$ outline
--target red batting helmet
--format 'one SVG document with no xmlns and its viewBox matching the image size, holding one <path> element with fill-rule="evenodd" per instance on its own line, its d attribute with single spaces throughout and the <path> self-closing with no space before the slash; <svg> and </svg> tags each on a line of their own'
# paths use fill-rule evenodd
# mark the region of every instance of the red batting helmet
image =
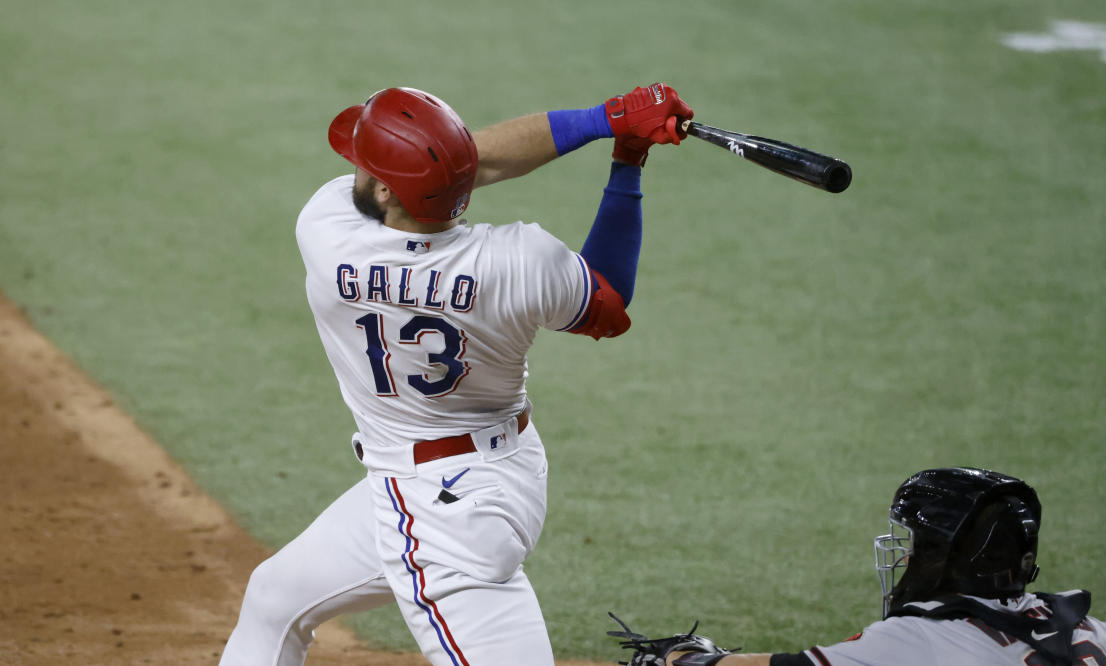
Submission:
<svg viewBox="0 0 1106 666">
<path fill-rule="evenodd" d="M 443 222 L 461 215 L 466 208 L 475 182 L 478 160 L 476 145 L 470 132 L 453 109 L 437 97 L 413 88 L 388 88 L 373 95 L 365 104 L 347 108 L 336 116 L 329 127 L 329 142 L 335 151 L 389 187 L 413 218 L 421 222 Z"/>
</svg>

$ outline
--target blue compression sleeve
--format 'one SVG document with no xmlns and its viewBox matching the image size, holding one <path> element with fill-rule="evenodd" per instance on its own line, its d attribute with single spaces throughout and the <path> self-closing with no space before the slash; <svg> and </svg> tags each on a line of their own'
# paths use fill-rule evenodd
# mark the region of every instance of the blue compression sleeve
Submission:
<svg viewBox="0 0 1106 666">
<path fill-rule="evenodd" d="M 613 137 L 614 135 L 606 115 L 605 104 L 585 109 L 549 111 L 547 116 L 558 155 L 563 155 L 596 139 Z"/>
<path fill-rule="evenodd" d="M 604 192 L 595 220 L 580 253 L 592 269 L 602 274 L 620 295 L 627 307 L 632 299 L 642 239 L 642 193 L 640 189 L 641 167 L 612 162 L 609 182 Z"/>
</svg>

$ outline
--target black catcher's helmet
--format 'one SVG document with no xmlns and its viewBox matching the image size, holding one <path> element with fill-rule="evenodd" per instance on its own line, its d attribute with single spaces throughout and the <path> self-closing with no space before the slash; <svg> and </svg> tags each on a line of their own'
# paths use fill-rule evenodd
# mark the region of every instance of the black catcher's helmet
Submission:
<svg viewBox="0 0 1106 666">
<path fill-rule="evenodd" d="M 892 533 L 875 538 L 876 564 L 883 594 L 883 615 L 907 602 L 928 600 L 945 593 L 962 593 L 985 598 L 1009 598 L 1021 596 L 1027 583 L 1035 580 L 1038 570 L 1036 563 L 1041 507 L 1035 491 L 1021 480 L 992 471 L 970 468 L 945 468 L 922 471 L 910 477 L 897 489 L 889 514 Z"/>
</svg>

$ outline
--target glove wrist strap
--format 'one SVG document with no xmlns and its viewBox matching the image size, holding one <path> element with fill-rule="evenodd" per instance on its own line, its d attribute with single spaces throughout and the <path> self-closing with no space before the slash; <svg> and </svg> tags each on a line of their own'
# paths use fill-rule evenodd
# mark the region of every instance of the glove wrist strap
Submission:
<svg viewBox="0 0 1106 666">
<path fill-rule="evenodd" d="M 547 112 L 548 121 L 558 155 L 564 155 L 596 139 L 613 137 L 614 134 L 607 119 L 603 104 L 586 109 L 560 110 Z"/>
<path fill-rule="evenodd" d="M 673 666 L 713 666 L 717 664 L 727 655 L 723 654 L 688 653 L 680 657 L 673 662 Z"/>
</svg>

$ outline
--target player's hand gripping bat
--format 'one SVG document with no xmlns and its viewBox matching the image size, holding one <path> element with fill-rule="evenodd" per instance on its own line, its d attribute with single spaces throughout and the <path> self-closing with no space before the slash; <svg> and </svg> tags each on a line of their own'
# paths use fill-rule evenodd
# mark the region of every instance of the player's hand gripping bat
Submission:
<svg viewBox="0 0 1106 666">
<path fill-rule="evenodd" d="M 690 135 L 727 149 L 733 153 L 775 172 L 832 193 L 840 193 L 850 185 L 852 177 L 850 166 L 841 160 L 781 141 L 724 130 L 684 119 L 680 128 Z"/>
</svg>

